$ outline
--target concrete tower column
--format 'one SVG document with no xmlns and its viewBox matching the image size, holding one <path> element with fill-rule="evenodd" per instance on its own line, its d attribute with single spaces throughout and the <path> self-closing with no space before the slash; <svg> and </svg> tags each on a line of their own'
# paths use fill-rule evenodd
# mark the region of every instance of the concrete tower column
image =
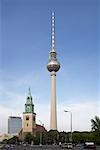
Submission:
<svg viewBox="0 0 100 150">
<path fill-rule="evenodd" d="M 51 109 L 50 114 L 51 112 L 50 117 L 50 129 L 54 129 L 57 130 L 57 114 L 56 101 L 56 72 L 52 71 L 51 74 Z"/>
</svg>

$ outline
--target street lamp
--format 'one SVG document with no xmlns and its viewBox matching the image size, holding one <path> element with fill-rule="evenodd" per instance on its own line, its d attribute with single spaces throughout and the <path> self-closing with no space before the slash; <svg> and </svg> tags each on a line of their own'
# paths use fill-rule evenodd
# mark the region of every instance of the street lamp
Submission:
<svg viewBox="0 0 100 150">
<path fill-rule="evenodd" d="M 42 144 L 42 128 L 41 126 L 40 137 L 40 147 Z M 42 126 L 44 125 L 42 123 L 40 119 L 39 121 Z"/>
<path fill-rule="evenodd" d="M 64 112 L 69 112 L 70 114 L 70 133 L 71 131 L 70 141 L 72 144 L 72 112 L 70 111 L 64 110 Z"/>
</svg>

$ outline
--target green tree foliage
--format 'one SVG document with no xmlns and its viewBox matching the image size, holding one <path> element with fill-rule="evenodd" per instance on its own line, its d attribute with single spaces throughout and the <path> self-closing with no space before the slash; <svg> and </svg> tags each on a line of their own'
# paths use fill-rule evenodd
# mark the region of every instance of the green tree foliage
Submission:
<svg viewBox="0 0 100 150">
<path fill-rule="evenodd" d="M 36 133 L 36 137 L 33 138 L 33 142 L 35 145 L 39 145 L 40 143 L 40 136 L 41 136 L 42 140 L 41 138 L 42 142 L 41 140 L 42 143 L 40 144 L 44 145 L 47 144 L 47 132 L 45 131 L 41 131 L 43 132 L 39 131 Z M 40 135 L 41 133 L 42 135 Z"/>
<path fill-rule="evenodd" d="M 29 144 L 31 144 L 31 143 L 33 140 L 33 135 L 31 133 L 27 133 L 24 139 L 25 142 Z"/>
<path fill-rule="evenodd" d="M 100 118 L 97 116 L 96 115 L 94 119 L 91 119 L 91 123 L 93 124 L 91 124 L 94 138 L 95 143 L 100 144 Z"/>
<path fill-rule="evenodd" d="M 100 132 L 100 118 L 97 116 L 95 116 L 95 119 L 91 119 L 92 126 L 92 130 L 95 131 L 96 131 Z"/>
<path fill-rule="evenodd" d="M 59 138 L 59 132 L 56 130 L 50 130 L 50 132 L 49 130 L 47 134 L 48 140 L 48 144 L 56 144 L 58 142 Z"/>
<path fill-rule="evenodd" d="M 43 145 L 47 144 L 47 131 L 43 131 L 42 134 L 42 143 Z"/>
<path fill-rule="evenodd" d="M 35 137 L 33 138 L 33 142 L 35 145 L 39 145 L 40 143 L 40 132 L 37 132 Z"/>
<path fill-rule="evenodd" d="M 82 134 L 80 132 L 76 131 L 75 132 L 74 131 L 72 135 L 74 136 L 72 136 L 73 142 L 74 143 L 81 143 L 82 139 Z"/>
<path fill-rule="evenodd" d="M 7 140 L 7 143 L 11 144 L 15 144 L 19 142 L 19 138 L 16 136 L 13 137 Z"/>
<path fill-rule="evenodd" d="M 73 143 L 78 143 L 76 144 L 80 143 L 91 142 L 95 142 L 95 140 L 93 132 L 89 132 L 85 131 L 84 132 L 74 131 L 73 134 Z"/>
<path fill-rule="evenodd" d="M 63 143 L 67 142 L 68 138 L 68 137 L 67 133 L 63 131 L 64 132 L 60 132 L 59 135 L 59 142 Z"/>
</svg>

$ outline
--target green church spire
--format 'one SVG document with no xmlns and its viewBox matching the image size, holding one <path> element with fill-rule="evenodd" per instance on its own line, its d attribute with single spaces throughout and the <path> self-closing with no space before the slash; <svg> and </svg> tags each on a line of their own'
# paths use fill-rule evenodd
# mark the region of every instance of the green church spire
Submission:
<svg viewBox="0 0 100 150">
<path fill-rule="evenodd" d="M 28 94 L 25 106 L 25 112 L 23 113 L 34 113 L 34 105 L 32 101 L 32 97 L 30 87 L 29 89 Z"/>
<path fill-rule="evenodd" d="M 29 91 L 28 95 L 31 96 L 31 91 L 29 87 Z"/>
<path fill-rule="evenodd" d="M 29 87 L 29 89 L 27 99 L 26 104 L 33 104 L 32 100 L 31 91 Z"/>
</svg>

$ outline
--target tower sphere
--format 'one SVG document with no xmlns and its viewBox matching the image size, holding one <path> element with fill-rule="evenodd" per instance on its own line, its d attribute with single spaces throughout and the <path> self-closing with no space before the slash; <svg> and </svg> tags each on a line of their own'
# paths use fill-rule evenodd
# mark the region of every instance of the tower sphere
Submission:
<svg viewBox="0 0 100 150">
<path fill-rule="evenodd" d="M 53 71 L 57 72 L 60 68 L 60 64 L 57 59 L 56 56 L 56 54 L 57 56 L 56 51 L 51 51 L 50 54 L 50 58 L 48 63 L 47 66 L 48 71 L 52 72 Z"/>
</svg>

